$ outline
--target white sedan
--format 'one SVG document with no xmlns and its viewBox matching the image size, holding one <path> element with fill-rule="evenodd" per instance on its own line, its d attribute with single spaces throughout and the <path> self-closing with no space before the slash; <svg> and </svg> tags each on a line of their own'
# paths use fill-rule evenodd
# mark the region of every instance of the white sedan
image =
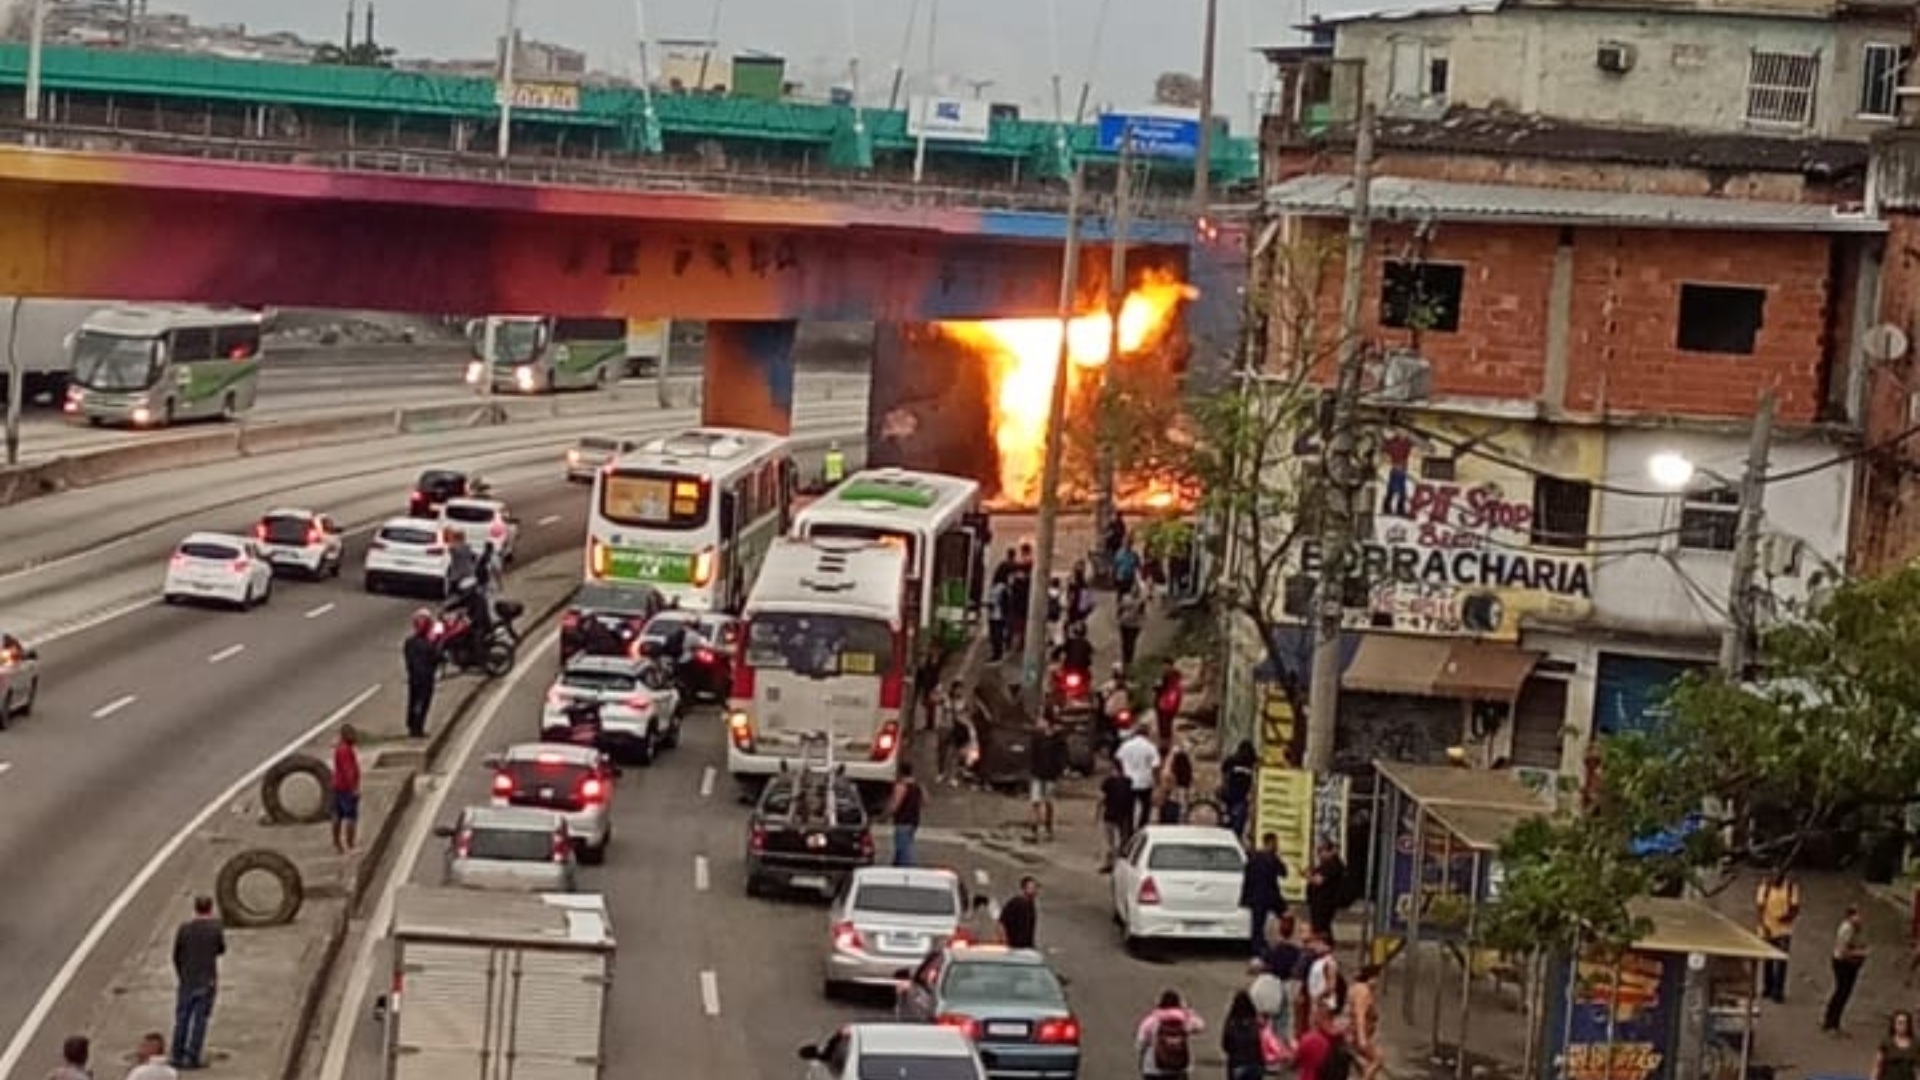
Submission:
<svg viewBox="0 0 1920 1080">
<path fill-rule="evenodd" d="M 492 499 L 470 498 L 455 498 L 447 501 L 441 509 L 441 521 L 444 527 L 465 537 L 467 543 L 477 554 L 490 542 L 503 562 L 511 560 L 517 543 L 519 521 L 501 501 Z"/>
<path fill-rule="evenodd" d="M 1150 939 L 1245 940 L 1249 933 L 1250 915 L 1238 902 L 1246 855 L 1232 831 L 1217 826 L 1149 825 L 1131 838 L 1111 874 L 1113 913 L 1129 945 Z"/>
<path fill-rule="evenodd" d="M 250 538 L 216 533 L 193 533 L 183 540 L 173 553 L 163 584 L 162 600 L 170 604 L 191 600 L 209 600 L 249 608 L 270 598 L 273 582 L 272 566 L 256 542 Z"/>
</svg>

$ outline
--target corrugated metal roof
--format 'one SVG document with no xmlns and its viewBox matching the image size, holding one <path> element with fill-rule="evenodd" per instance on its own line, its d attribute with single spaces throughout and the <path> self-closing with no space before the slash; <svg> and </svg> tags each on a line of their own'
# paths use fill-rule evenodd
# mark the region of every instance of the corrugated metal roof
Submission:
<svg viewBox="0 0 1920 1080">
<path fill-rule="evenodd" d="M 1722 198 L 1546 188 L 1515 185 L 1458 183 L 1394 177 L 1376 177 L 1370 192 L 1373 216 L 1386 220 L 1480 221 L 1548 225 L 1584 224 L 1620 227 L 1717 230 L 1730 229 L 1823 233 L 1885 233 L 1886 222 L 1865 214 L 1841 214 L 1825 205 Z M 1295 178 L 1267 189 L 1268 208 L 1273 212 L 1306 216 L 1344 216 L 1352 207 L 1352 179 L 1342 175 L 1317 174 Z"/>
<path fill-rule="evenodd" d="M 1451 16 L 1495 14 L 1506 6 L 1499 0 L 1478 0 L 1478 2 L 1428 4 L 1405 8 L 1373 9 L 1313 16 L 1302 28 L 1317 26 L 1337 26 L 1350 23 L 1411 21 Z"/>
</svg>

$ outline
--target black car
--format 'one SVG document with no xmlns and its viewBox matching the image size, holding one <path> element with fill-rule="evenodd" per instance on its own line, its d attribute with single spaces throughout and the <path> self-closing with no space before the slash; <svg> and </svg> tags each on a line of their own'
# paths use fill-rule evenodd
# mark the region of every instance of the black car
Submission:
<svg viewBox="0 0 1920 1080">
<path fill-rule="evenodd" d="M 641 632 L 641 644 L 674 663 L 682 686 L 692 698 L 722 702 L 729 696 L 735 650 L 742 638 L 743 624 L 738 618 L 725 614 L 668 609 L 661 611 L 648 621 Z M 664 657 L 666 647 L 677 631 L 684 631 L 680 656 Z"/>
<path fill-rule="evenodd" d="M 765 787 L 750 818 L 745 888 L 750 897 L 780 888 L 832 896 L 856 868 L 873 865 L 875 852 L 870 820 L 856 786 L 840 773 L 809 769 L 802 772 L 777 774 Z"/>
<path fill-rule="evenodd" d="M 589 582 L 580 587 L 562 618 L 560 641 L 561 663 L 580 653 L 626 657 L 635 656 L 637 643 L 649 620 L 666 607 L 665 597 L 657 590 L 645 585 L 615 585 Z"/>
<path fill-rule="evenodd" d="M 480 485 L 477 479 L 459 471 L 443 469 L 431 469 L 423 472 L 417 480 L 409 497 L 409 517 L 431 519 L 438 516 L 440 508 L 449 500 L 479 494 Z"/>
</svg>

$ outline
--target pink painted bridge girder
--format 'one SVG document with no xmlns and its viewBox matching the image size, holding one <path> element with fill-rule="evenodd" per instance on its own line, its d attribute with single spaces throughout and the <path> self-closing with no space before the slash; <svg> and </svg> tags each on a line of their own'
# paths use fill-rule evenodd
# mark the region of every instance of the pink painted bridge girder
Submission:
<svg viewBox="0 0 1920 1080">
<path fill-rule="evenodd" d="M 936 208 L 897 208 L 816 201 L 545 186 L 464 179 L 408 177 L 299 166 L 242 164 L 147 156 L 0 148 L 0 295 L 308 306 L 468 313 L 480 311 L 756 320 L 797 319 L 917 320 L 1051 314 L 1058 301 L 1058 217 Z M 1141 250 L 1144 258 L 1177 262 L 1185 253 L 1167 247 Z M 1089 293 L 1105 259 L 1083 259 Z"/>
</svg>

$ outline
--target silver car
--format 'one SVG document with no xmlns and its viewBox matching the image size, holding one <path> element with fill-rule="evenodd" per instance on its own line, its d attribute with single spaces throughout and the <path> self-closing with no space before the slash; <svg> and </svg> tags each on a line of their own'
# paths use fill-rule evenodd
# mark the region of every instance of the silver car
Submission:
<svg viewBox="0 0 1920 1080">
<path fill-rule="evenodd" d="M 11 634 L 0 632 L 0 729 L 4 729 L 10 717 L 27 715 L 33 707 L 39 687 L 39 658 L 36 650 L 27 646 Z"/>
<path fill-rule="evenodd" d="M 485 765 L 494 771 L 492 794 L 494 807 L 529 807 L 555 811 L 564 817 L 583 864 L 596 865 L 604 861 L 612 830 L 610 804 L 614 794 L 616 776 L 613 764 L 602 752 L 591 747 L 538 743 L 517 745 L 486 759 Z"/>
<path fill-rule="evenodd" d="M 566 455 L 566 479 L 571 482 L 590 483 L 599 469 L 615 460 L 619 455 L 634 450 L 640 443 L 635 439 L 606 436 L 582 436 Z"/>
<path fill-rule="evenodd" d="M 436 831 L 450 840 L 446 858 L 445 881 L 446 885 L 494 891 L 575 892 L 577 874 L 574 844 L 563 815 L 551 810 L 514 807 L 505 808 L 471 807 L 463 811 L 457 824 Z"/>
<path fill-rule="evenodd" d="M 914 967 L 930 953 L 945 947 L 955 935 L 965 908 L 965 893 L 958 875 L 949 870 L 926 868 L 866 867 L 856 870 L 832 905 L 823 979 L 824 992 L 831 998 L 850 985 L 897 985 L 899 970 Z"/>
</svg>

